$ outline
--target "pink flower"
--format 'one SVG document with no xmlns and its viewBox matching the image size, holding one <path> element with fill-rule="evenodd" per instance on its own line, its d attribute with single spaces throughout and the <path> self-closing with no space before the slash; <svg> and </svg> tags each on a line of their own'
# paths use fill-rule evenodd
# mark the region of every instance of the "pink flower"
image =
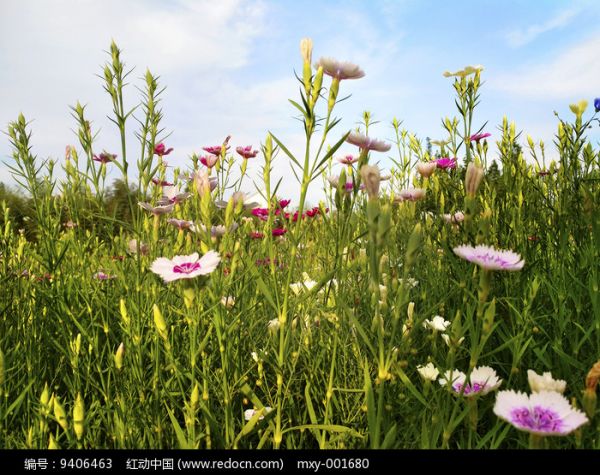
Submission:
<svg viewBox="0 0 600 475">
<path fill-rule="evenodd" d="M 165 283 L 181 279 L 190 279 L 202 275 L 206 275 L 211 273 L 215 270 L 221 259 L 218 252 L 213 251 L 209 251 L 200 258 L 198 252 L 188 256 L 176 256 L 172 259 L 162 257 L 155 260 L 152 264 L 150 270 L 155 273 L 161 276 Z"/>
<path fill-rule="evenodd" d="M 358 162 L 358 157 L 354 157 L 353 155 L 346 155 L 346 156 L 338 158 L 338 162 L 347 165 L 351 165 L 357 162 Z"/>
<path fill-rule="evenodd" d="M 578 409 L 573 408 L 565 396 L 555 391 L 542 391 L 528 395 L 524 393 L 507 390 L 498 393 L 493 411 L 500 418 L 508 422 L 515 428 L 531 433 L 544 436 L 560 436 L 567 435 L 589 421 L 586 415 Z"/>
<path fill-rule="evenodd" d="M 167 181 L 162 181 L 156 178 L 152 178 L 151 181 L 155 185 L 164 187 L 167 186 L 173 186 L 173 183 L 171 183 Z"/>
<path fill-rule="evenodd" d="M 102 153 L 98 155 L 93 155 L 93 160 L 101 163 L 104 164 L 111 162 L 115 160 L 117 156 L 116 154 L 112 154 L 105 152 Z"/>
<path fill-rule="evenodd" d="M 193 221 L 182 220 L 173 218 L 169 218 L 166 222 L 176 227 L 180 230 L 189 230 L 195 232 L 196 228 L 193 222 Z"/>
<path fill-rule="evenodd" d="M 323 73 L 339 80 L 352 79 L 356 79 L 364 77 L 365 73 L 357 65 L 347 62 L 341 62 L 331 58 L 322 57 L 315 66 L 316 68 L 323 67 Z"/>
<path fill-rule="evenodd" d="M 260 232 L 256 231 L 249 233 L 249 237 L 253 239 L 260 239 L 264 238 L 264 234 Z"/>
<path fill-rule="evenodd" d="M 217 187 L 218 183 L 218 179 L 215 177 L 209 177 L 207 170 L 203 169 L 204 170 L 198 170 L 194 172 L 191 178 L 194 182 L 195 190 L 202 196 L 206 191 L 211 192 Z"/>
<path fill-rule="evenodd" d="M 224 151 L 226 152 L 229 148 L 228 143 L 231 137 L 232 136 L 227 136 L 227 137 L 224 142 L 223 145 L 213 146 L 203 147 L 202 149 L 211 154 L 216 156 L 220 156 Z M 225 150 L 223 150 L 223 147 L 225 147 Z"/>
<path fill-rule="evenodd" d="M 272 230 L 272 234 L 274 237 L 283 236 L 287 231 L 286 229 L 282 228 L 276 228 Z"/>
<path fill-rule="evenodd" d="M 417 170 L 418 172 L 422 177 L 429 178 L 433 173 L 437 167 L 437 165 L 436 161 L 431 161 L 429 162 L 419 162 L 417 165 Z"/>
<path fill-rule="evenodd" d="M 399 192 L 399 198 L 403 201 L 416 201 L 420 200 L 424 198 L 426 194 L 426 190 L 418 188 L 413 188 L 411 189 L 404 189 Z"/>
<path fill-rule="evenodd" d="M 390 150 L 391 144 L 386 143 L 380 140 L 374 139 L 362 134 L 351 132 L 346 139 L 347 142 L 356 146 L 362 149 L 377 151 L 382 152 L 386 152 Z"/>
<path fill-rule="evenodd" d="M 288 206 L 291 201 L 292 200 L 287 200 L 283 199 L 285 200 L 279 200 L 279 204 L 278 202 L 280 208 L 284 208 Z"/>
<path fill-rule="evenodd" d="M 479 245 L 475 247 L 463 245 L 453 249 L 455 254 L 464 259 L 474 263 L 487 270 L 499 270 L 514 271 L 521 270 L 524 265 L 524 261 L 519 254 L 508 250 L 497 250 L 489 246 Z"/>
<path fill-rule="evenodd" d="M 252 145 L 247 145 L 249 146 L 241 147 L 243 146 L 236 147 L 236 152 L 240 155 L 245 159 L 253 158 L 257 156 L 258 152 L 258 150 L 252 150 Z"/>
<path fill-rule="evenodd" d="M 204 165 L 209 168 L 213 168 L 217 163 L 221 155 L 217 154 L 216 155 L 212 155 L 206 156 L 200 158 L 200 162 Z"/>
<path fill-rule="evenodd" d="M 455 158 L 443 157 L 445 158 L 440 158 L 435 160 L 435 162 L 437 166 L 437 168 L 446 169 L 455 169 L 457 165 L 456 160 Z"/>
<path fill-rule="evenodd" d="M 173 148 L 169 148 L 167 149 L 165 145 L 161 142 L 156 145 L 154 149 L 154 153 L 155 155 L 164 156 L 169 155 L 173 150 Z"/>
<path fill-rule="evenodd" d="M 445 214 L 443 215 L 443 219 L 446 223 L 450 223 L 457 224 L 463 222 L 465 218 L 464 213 L 460 211 L 457 212 L 453 214 Z"/>
<path fill-rule="evenodd" d="M 98 280 L 104 281 L 106 280 L 115 279 L 116 277 L 105 273 L 101 271 L 99 272 L 95 273 L 93 277 Z"/>
<path fill-rule="evenodd" d="M 268 217 L 269 211 L 267 208 L 255 208 L 251 210 L 252 214 L 257 217 L 264 221 L 266 221 Z"/>
<path fill-rule="evenodd" d="M 468 382 L 464 372 L 456 370 L 446 371 L 443 378 L 440 378 L 439 383 L 442 385 L 450 385 L 452 390 L 456 394 L 461 394 L 465 397 L 472 397 L 478 395 L 484 395 L 496 389 L 501 385 L 502 381 L 497 375 L 493 368 L 486 366 L 473 368 Z"/>
<path fill-rule="evenodd" d="M 474 141 L 478 143 L 481 140 L 489 137 L 492 135 L 489 133 L 478 133 L 480 134 L 475 134 L 470 137 L 469 139 L 470 141 Z"/>
<path fill-rule="evenodd" d="M 145 202 L 138 202 L 139 206 L 155 215 L 160 215 L 169 213 L 174 210 L 174 204 L 163 205 L 154 207 L 150 204 Z"/>
</svg>

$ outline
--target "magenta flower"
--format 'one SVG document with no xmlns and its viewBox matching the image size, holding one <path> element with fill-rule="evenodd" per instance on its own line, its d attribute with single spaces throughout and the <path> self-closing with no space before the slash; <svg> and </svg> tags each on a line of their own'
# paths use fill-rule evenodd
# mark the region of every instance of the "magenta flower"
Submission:
<svg viewBox="0 0 600 475">
<path fill-rule="evenodd" d="M 478 143 L 481 140 L 489 137 L 492 135 L 489 133 L 479 133 L 472 135 L 469 139 L 470 141 L 474 141 Z"/>
<path fill-rule="evenodd" d="M 276 237 L 283 236 L 287 231 L 286 229 L 282 228 L 276 228 L 272 230 L 272 236 Z"/>
<path fill-rule="evenodd" d="M 479 245 L 475 247 L 466 245 L 462 245 L 453 249 L 454 253 L 467 261 L 472 262 L 487 270 L 499 270 L 514 271 L 521 270 L 524 265 L 524 261 L 519 254 L 508 250 L 497 250 L 491 246 Z"/>
<path fill-rule="evenodd" d="M 346 139 L 347 142 L 356 146 L 362 149 L 377 151 L 382 152 L 386 152 L 390 150 L 391 144 L 375 139 L 374 139 L 362 134 L 351 132 Z"/>
<path fill-rule="evenodd" d="M 284 208 L 288 206 L 291 201 L 291 200 L 287 199 L 289 200 L 282 199 L 284 200 L 279 200 L 279 204 L 278 202 L 280 208 Z"/>
<path fill-rule="evenodd" d="M 493 412 L 499 417 L 508 422 L 516 428 L 534 434 L 544 436 L 558 436 L 567 435 L 589 421 L 584 413 L 572 407 L 568 400 L 560 393 L 553 391 L 541 391 L 530 395 L 510 390 L 498 392 Z"/>
<path fill-rule="evenodd" d="M 209 153 L 213 155 L 219 156 L 224 152 L 226 152 L 229 148 L 228 143 L 231 137 L 232 136 L 227 136 L 223 144 L 224 145 L 213 146 L 203 147 L 202 149 Z M 223 150 L 223 147 L 225 147 L 225 150 Z"/>
<path fill-rule="evenodd" d="M 253 158 L 257 156 L 258 152 L 258 150 L 252 150 L 252 147 L 253 146 L 249 145 L 244 147 L 240 146 L 236 147 L 236 152 L 240 155 L 245 159 Z"/>
<path fill-rule="evenodd" d="M 103 152 L 98 155 L 93 155 L 93 160 L 101 163 L 104 164 L 111 162 L 115 160 L 117 156 L 116 154 L 112 154 L 105 152 Z"/>
<path fill-rule="evenodd" d="M 161 143 L 157 144 L 154 149 L 154 153 L 155 155 L 159 155 L 160 157 L 165 156 L 169 154 L 175 149 L 171 148 L 168 148 L 168 150 L 162 141 Z"/>
<path fill-rule="evenodd" d="M 338 158 L 338 162 L 343 164 L 346 165 L 351 165 L 357 162 L 358 162 L 358 157 L 354 157 L 353 155 L 346 155 L 346 156 Z"/>
<path fill-rule="evenodd" d="M 267 208 L 255 208 L 251 210 L 252 215 L 253 215 L 259 218 L 264 221 L 266 221 L 268 217 L 269 211 Z"/>
<path fill-rule="evenodd" d="M 442 158 L 436 159 L 435 162 L 437 166 L 437 168 L 444 169 L 454 169 L 457 167 L 457 163 L 455 158 L 444 157 Z"/>
<path fill-rule="evenodd" d="M 172 259 L 162 257 L 155 260 L 152 264 L 150 270 L 155 273 L 161 276 L 165 283 L 181 279 L 190 279 L 202 275 L 206 275 L 211 273 L 215 270 L 221 259 L 218 252 L 213 251 L 209 251 L 200 258 L 198 252 L 188 256 L 176 256 Z"/>
</svg>

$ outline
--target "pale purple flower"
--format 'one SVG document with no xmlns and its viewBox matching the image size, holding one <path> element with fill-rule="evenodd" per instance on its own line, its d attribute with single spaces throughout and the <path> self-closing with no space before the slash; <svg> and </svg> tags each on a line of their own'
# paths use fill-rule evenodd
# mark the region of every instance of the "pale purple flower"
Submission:
<svg viewBox="0 0 600 475">
<path fill-rule="evenodd" d="M 323 73 L 339 80 L 352 79 L 356 79 L 364 77 L 365 73 L 361 70 L 359 66 L 348 62 L 341 62 L 331 58 L 321 57 L 316 65 L 316 68 L 323 67 Z"/>
<path fill-rule="evenodd" d="M 117 156 L 116 154 L 112 154 L 105 152 L 103 152 L 98 155 L 93 154 L 93 160 L 99 162 L 103 164 L 109 163 L 115 160 Z"/>
<path fill-rule="evenodd" d="M 233 204 L 234 208 L 241 202 L 244 209 L 253 209 L 259 206 L 259 203 L 253 200 L 251 196 L 242 192 L 234 192 L 230 198 L 230 200 L 233 200 Z M 218 200 L 214 202 L 217 208 L 226 209 L 228 205 L 228 201 Z"/>
<path fill-rule="evenodd" d="M 234 223 L 228 228 L 223 225 L 218 225 L 214 226 L 214 225 L 210 228 L 211 237 L 221 237 L 228 232 L 232 232 L 236 230 L 238 226 L 238 223 Z M 200 223 L 200 228 L 205 234 L 208 230 L 206 226 Z"/>
<path fill-rule="evenodd" d="M 162 188 L 163 192 L 163 196 L 158 202 L 159 205 L 178 204 L 184 201 L 190 197 L 191 193 L 188 192 L 180 193 L 180 191 L 177 187 L 173 186 L 165 186 Z"/>
<path fill-rule="evenodd" d="M 209 251 L 200 258 L 198 253 L 186 256 L 175 256 L 172 260 L 164 257 L 158 258 L 152 263 L 150 270 L 155 273 L 161 276 L 165 283 L 181 279 L 190 279 L 202 275 L 209 274 L 215 270 L 220 261 L 219 253 L 214 251 Z"/>
<path fill-rule="evenodd" d="M 154 207 L 150 204 L 145 202 L 138 202 L 139 206 L 155 215 L 168 214 L 174 210 L 174 204 L 162 205 Z"/>
<path fill-rule="evenodd" d="M 189 230 L 193 232 L 197 231 L 196 230 L 196 227 L 193 221 L 182 220 L 173 218 L 168 218 L 167 223 L 172 225 L 176 227 L 180 230 Z"/>
<path fill-rule="evenodd" d="M 454 169 L 457 167 L 457 163 L 455 158 L 445 157 L 437 159 L 435 161 L 437 168 L 444 169 Z"/>
<path fill-rule="evenodd" d="M 478 395 L 484 395 L 496 389 L 501 385 L 502 381 L 497 375 L 493 368 L 486 366 L 473 368 L 468 382 L 464 372 L 456 370 L 446 371 L 443 378 L 439 378 L 440 385 L 450 385 L 454 393 L 461 394 L 466 397 L 472 397 Z"/>
<path fill-rule="evenodd" d="M 416 201 L 420 200 L 424 198 L 426 194 L 426 190 L 418 188 L 414 188 L 410 189 L 404 189 L 399 192 L 398 196 L 395 197 L 395 201 L 399 202 L 402 201 Z"/>
<path fill-rule="evenodd" d="M 419 174 L 425 178 L 429 178 L 434 172 L 437 167 L 437 165 L 436 161 L 432 161 L 428 162 L 419 162 L 416 167 Z"/>
<path fill-rule="evenodd" d="M 374 139 L 362 134 L 351 132 L 346 139 L 347 142 L 356 146 L 362 149 L 371 150 L 381 152 L 388 152 L 391 148 L 391 144 L 385 142 L 380 140 Z"/>
<path fill-rule="evenodd" d="M 508 250 L 497 250 L 492 247 L 483 245 L 474 246 L 462 245 L 453 249 L 455 254 L 464 259 L 474 263 L 487 270 L 499 270 L 514 271 L 521 270 L 524 265 L 524 261 L 519 254 Z"/>
<path fill-rule="evenodd" d="M 464 213 L 461 211 L 457 211 L 456 213 L 452 214 L 443 214 L 443 220 L 447 223 L 451 223 L 456 224 L 460 223 L 464 221 L 465 217 Z"/>
<path fill-rule="evenodd" d="M 347 165 L 351 165 L 359 161 L 358 157 L 354 157 L 353 155 L 345 155 L 347 156 L 337 158 L 337 161 L 342 164 Z"/>
<path fill-rule="evenodd" d="M 117 276 L 110 275 L 105 273 L 105 272 L 100 271 L 93 275 L 93 277 L 98 280 L 104 281 L 117 278 L 115 277 Z"/>
<path fill-rule="evenodd" d="M 138 245 L 138 241 L 135 239 L 131 239 L 128 243 L 128 252 L 132 254 L 137 254 Z M 150 250 L 150 246 L 147 244 L 142 242 L 139 244 L 141 256 L 142 255 L 146 255 L 148 254 Z"/>
<path fill-rule="evenodd" d="M 589 421 L 586 415 L 577 409 L 573 408 L 567 399 L 559 393 L 554 391 L 542 391 L 529 395 L 511 390 L 498 392 L 495 405 L 493 410 L 496 415 L 520 430 L 543 436 L 558 436 L 567 435 Z"/>
</svg>

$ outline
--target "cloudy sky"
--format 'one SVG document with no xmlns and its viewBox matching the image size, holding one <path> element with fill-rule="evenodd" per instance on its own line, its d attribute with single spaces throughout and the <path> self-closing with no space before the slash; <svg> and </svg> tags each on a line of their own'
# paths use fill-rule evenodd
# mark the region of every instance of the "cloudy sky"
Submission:
<svg viewBox="0 0 600 475">
<path fill-rule="evenodd" d="M 163 101 L 164 125 L 172 133 L 167 144 L 176 148 L 170 159 L 172 165 L 186 167 L 189 155 L 206 145 L 218 144 L 231 133 L 233 145 L 260 144 L 270 129 L 294 150 L 301 150 L 303 131 L 287 98 L 299 97 L 294 71 L 301 71 L 300 38 L 311 37 L 315 43 L 313 57 L 330 56 L 359 64 L 367 74 L 362 80 L 342 82 L 341 95 L 353 94 L 337 111 L 343 120 L 331 142 L 357 124 L 366 109 L 379 121 L 371 134 L 387 140 L 392 138 L 391 120 L 396 116 L 406 128 L 421 137 L 442 138 L 441 118 L 456 115 L 451 81 L 441 74 L 471 64 L 484 64 L 482 100 L 476 116 L 476 126 L 488 121 L 488 130 L 497 136 L 496 127 L 505 115 L 516 122 L 518 129 L 550 143 L 556 128 L 555 112 L 569 118 L 568 103 L 600 96 L 600 3 L 596 1 L 461 0 L 452 3 L 433 0 L 328 1 L 262 0 L 0 0 L 0 125 L 2 129 L 21 112 L 32 122 L 34 152 L 41 158 L 63 158 L 65 145 L 77 143 L 68 107 L 81 100 L 100 135 L 96 148 L 118 151 L 117 130 L 106 118 L 111 106 L 98 77 L 112 38 L 122 48 L 124 61 L 135 69 L 125 98 L 133 106 L 140 96 L 135 87 L 147 67 L 167 86 Z M 289 183 L 293 182 L 286 157 L 278 157 L 274 171 Z M 0 160 L 10 162 L 10 147 L 6 136 L 0 137 Z M 12 182 L 6 168 L 0 164 L 0 181 Z M 127 148 L 136 150 L 133 136 Z M 390 163 L 382 157 L 382 168 Z"/>
</svg>

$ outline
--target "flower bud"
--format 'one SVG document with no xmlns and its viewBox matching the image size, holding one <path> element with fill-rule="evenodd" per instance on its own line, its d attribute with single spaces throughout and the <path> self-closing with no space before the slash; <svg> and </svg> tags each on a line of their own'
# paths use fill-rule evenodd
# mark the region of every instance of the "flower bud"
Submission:
<svg viewBox="0 0 600 475">
<path fill-rule="evenodd" d="M 474 196 L 478 189 L 482 180 L 484 173 L 483 167 L 473 164 L 475 163 L 469 163 L 466 173 L 465 184 L 465 188 L 468 195 Z"/>
<path fill-rule="evenodd" d="M 115 366 L 117 370 L 121 370 L 123 365 L 123 359 L 125 351 L 124 343 L 122 342 L 121 342 L 114 356 Z"/>
<path fill-rule="evenodd" d="M 596 393 L 598 382 L 600 379 L 600 361 L 599 361 L 593 365 L 593 366 L 586 376 L 586 388 L 583 395 L 583 406 L 589 418 L 591 419 L 595 413 L 597 401 L 597 397 Z"/>
<path fill-rule="evenodd" d="M 62 429 L 66 431 L 68 429 L 68 425 L 67 416 L 63 406 L 60 403 L 58 397 L 54 397 L 54 415 L 58 424 L 60 425 Z"/>
<path fill-rule="evenodd" d="M 374 166 L 367 165 L 363 165 L 360 170 L 361 176 L 370 200 L 377 199 L 379 192 L 379 188 L 381 179 L 380 174 L 378 167 Z"/>
<path fill-rule="evenodd" d="M 73 421 L 74 431 L 78 440 L 81 440 L 84 430 L 84 404 L 82 399 L 80 393 L 78 393 L 74 406 L 73 411 Z"/>
<path fill-rule="evenodd" d="M 168 330 L 167 325 L 162 314 L 160 310 L 155 303 L 153 307 L 154 321 L 155 325 L 157 329 L 159 335 L 163 340 L 167 340 L 168 336 Z"/>
</svg>

